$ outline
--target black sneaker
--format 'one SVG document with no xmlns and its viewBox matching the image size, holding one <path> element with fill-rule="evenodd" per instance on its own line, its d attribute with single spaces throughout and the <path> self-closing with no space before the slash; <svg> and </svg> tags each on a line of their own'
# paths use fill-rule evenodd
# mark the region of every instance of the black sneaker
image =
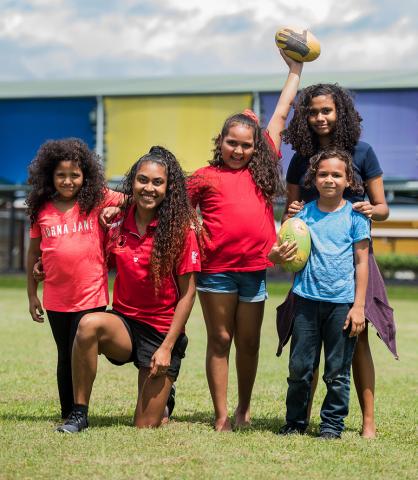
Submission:
<svg viewBox="0 0 418 480">
<path fill-rule="evenodd" d="M 77 433 L 89 427 L 88 426 L 87 414 L 77 410 L 73 410 L 68 417 L 68 418 L 64 424 L 56 428 L 56 431 L 63 433 Z"/>
<path fill-rule="evenodd" d="M 342 437 L 338 434 L 330 431 L 324 431 L 319 434 L 319 438 L 321 439 L 328 440 L 334 440 L 339 439 Z"/>
<path fill-rule="evenodd" d="M 284 424 L 279 430 L 279 435 L 286 435 L 301 434 L 301 435 L 305 433 L 305 428 L 298 427 L 294 425 L 288 424 Z"/>
<path fill-rule="evenodd" d="M 167 402 L 168 413 L 168 417 L 170 418 L 174 409 L 175 405 L 175 401 L 176 387 L 174 383 L 171 387 L 171 388 Z"/>
</svg>

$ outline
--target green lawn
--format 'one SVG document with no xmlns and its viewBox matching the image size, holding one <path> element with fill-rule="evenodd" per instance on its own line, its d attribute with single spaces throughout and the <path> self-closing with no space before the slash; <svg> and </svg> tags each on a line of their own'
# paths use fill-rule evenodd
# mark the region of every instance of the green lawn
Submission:
<svg viewBox="0 0 418 480">
<path fill-rule="evenodd" d="M 279 360 L 275 355 L 277 341 L 274 320 L 275 308 L 288 286 L 271 285 L 263 329 L 259 371 L 253 395 L 253 426 L 250 430 L 231 433 L 217 434 L 212 430 L 212 407 L 204 373 L 205 331 L 198 303 L 188 325 L 189 346 L 178 382 L 176 407 L 173 421 L 166 427 L 156 430 L 136 430 L 131 425 L 136 396 L 136 369 L 132 366 L 116 367 L 101 358 L 90 409 L 90 430 L 74 436 L 56 434 L 53 429 L 59 421 L 55 374 L 55 347 L 48 324 L 40 325 L 31 321 L 28 312 L 25 292 L 17 276 L 13 281 L 0 280 L 0 332 L 0 479 L 62 479 L 193 478 L 342 479 L 417 479 L 417 378 L 418 300 L 417 289 L 390 290 L 397 320 L 399 361 L 395 361 L 384 345 L 372 332 L 371 341 L 377 374 L 376 412 L 379 438 L 370 442 L 359 438 L 360 418 L 358 402 L 353 393 L 347 428 L 342 440 L 333 442 L 320 441 L 314 436 L 318 429 L 319 411 L 325 388 L 320 384 L 315 400 L 310 435 L 291 437 L 279 437 L 275 434 L 284 420 L 288 348 Z M 235 375 L 231 372 L 230 409 L 232 414 L 235 405 Z"/>
</svg>

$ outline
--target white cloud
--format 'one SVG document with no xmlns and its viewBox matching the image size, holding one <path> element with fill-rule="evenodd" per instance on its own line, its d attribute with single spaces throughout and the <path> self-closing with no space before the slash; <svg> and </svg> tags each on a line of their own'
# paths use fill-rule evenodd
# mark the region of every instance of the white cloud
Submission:
<svg viewBox="0 0 418 480">
<path fill-rule="evenodd" d="M 131 76 L 171 74 L 245 73 L 265 73 L 277 71 L 278 56 L 274 44 L 274 33 L 280 26 L 291 25 L 311 28 L 323 44 L 321 57 L 308 67 L 311 71 L 353 69 L 418 68 L 418 59 L 414 50 L 418 44 L 416 22 L 412 20 L 418 9 L 415 3 L 408 3 L 403 16 L 400 2 L 397 15 L 387 18 L 378 0 L 312 0 L 308 3 L 304 0 L 264 0 L 258 3 L 251 0 L 213 0 L 209 2 L 198 0 L 121 0 L 114 2 L 67 0 L 28 0 L 4 9 L 0 22 L 0 58 L 5 68 L 0 74 L 2 79 L 101 76 Z"/>
<path fill-rule="evenodd" d="M 418 68 L 417 56 L 414 52 L 418 44 L 418 32 L 410 27 L 409 19 L 403 18 L 386 30 L 379 32 L 361 32 L 354 35 L 335 36 L 333 43 L 330 38 L 329 47 L 324 54 L 327 58 L 327 64 L 331 63 L 330 59 L 334 57 L 339 68 L 347 70 L 351 69 L 355 60 L 356 69 L 372 70 L 373 69 L 404 69 L 408 67 Z"/>
</svg>

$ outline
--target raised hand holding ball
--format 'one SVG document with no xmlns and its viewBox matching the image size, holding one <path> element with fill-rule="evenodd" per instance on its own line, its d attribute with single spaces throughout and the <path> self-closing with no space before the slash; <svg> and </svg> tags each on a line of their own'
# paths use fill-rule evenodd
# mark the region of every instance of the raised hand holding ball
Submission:
<svg viewBox="0 0 418 480">
<path fill-rule="evenodd" d="M 320 54 L 321 50 L 319 41 L 309 30 L 287 27 L 285 27 L 276 32 L 275 39 L 276 45 L 284 51 L 284 53 L 294 60 L 300 62 L 310 62 L 316 59 Z"/>
</svg>

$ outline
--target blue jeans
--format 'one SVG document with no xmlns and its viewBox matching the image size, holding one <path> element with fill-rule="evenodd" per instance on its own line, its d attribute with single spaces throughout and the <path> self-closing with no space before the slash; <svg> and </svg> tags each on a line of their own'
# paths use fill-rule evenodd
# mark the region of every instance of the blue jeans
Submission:
<svg viewBox="0 0 418 480">
<path fill-rule="evenodd" d="M 353 354 L 357 338 L 348 336 L 350 328 L 343 332 L 343 326 L 352 304 L 341 304 L 309 300 L 296 295 L 296 311 L 291 343 L 289 365 L 288 389 L 286 401 L 287 410 L 286 417 L 287 423 L 304 431 L 308 425 L 307 412 L 311 394 L 311 384 L 314 372 L 319 364 L 322 342 L 324 346 L 325 365 L 323 379 L 327 388 L 327 393 L 321 408 L 321 417 L 320 432 L 331 432 L 340 435 L 344 428 L 344 420 L 348 413 L 350 386 L 350 372 Z"/>
</svg>

